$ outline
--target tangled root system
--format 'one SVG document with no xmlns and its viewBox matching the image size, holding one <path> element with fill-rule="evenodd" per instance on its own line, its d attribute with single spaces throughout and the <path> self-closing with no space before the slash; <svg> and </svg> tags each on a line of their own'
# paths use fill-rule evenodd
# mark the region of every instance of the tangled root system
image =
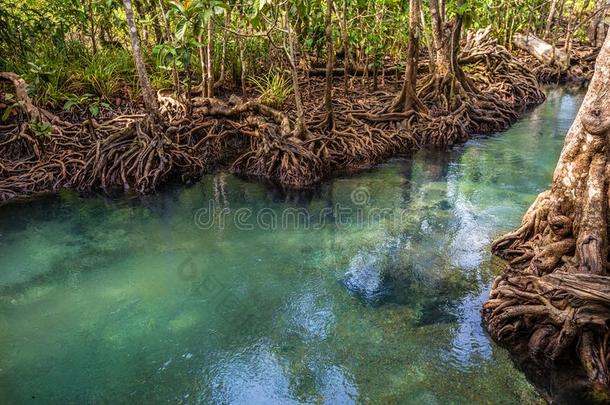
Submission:
<svg viewBox="0 0 610 405">
<path fill-rule="evenodd" d="M 12 123 L 0 127 L 0 201 L 66 188 L 86 192 L 91 191 L 145 193 L 172 179 L 190 180 L 224 165 L 233 173 L 268 179 L 290 188 L 308 187 L 331 175 L 360 170 L 395 154 L 428 145 L 443 147 L 467 140 L 469 134 L 493 132 L 507 128 L 528 106 L 541 102 L 544 98 L 535 76 L 529 72 L 506 50 L 489 37 L 489 31 L 480 31 L 468 36 L 458 61 L 467 73 L 469 85 L 464 87 L 456 77 L 425 77 L 418 91 L 429 111 L 388 112 L 401 83 L 382 73 L 380 90 L 371 92 L 363 82 L 347 93 L 339 82 L 334 88 L 335 125 L 330 131 L 322 124 L 325 116 L 321 104 L 323 87 L 321 78 L 311 77 L 303 88 L 308 128 L 304 141 L 293 134 L 295 118 L 290 100 L 285 107 L 286 113 L 263 104 L 257 99 L 245 100 L 232 96 L 227 100 L 196 98 L 185 104 L 166 94 L 159 93 L 160 115 L 155 119 L 142 114 L 121 115 L 99 122 L 91 118 L 79 123 L 69 123 L 48 112 L 33 105 L 25 90 L 25 82 L 12 73 L 0 73 L 0 80 L 11 82 L 23 107 Z M 40 134 L 40 125 L 51 128 L 50 133 Z M 455 97 L 447 100 L 448 88 Z"/>
</svg>

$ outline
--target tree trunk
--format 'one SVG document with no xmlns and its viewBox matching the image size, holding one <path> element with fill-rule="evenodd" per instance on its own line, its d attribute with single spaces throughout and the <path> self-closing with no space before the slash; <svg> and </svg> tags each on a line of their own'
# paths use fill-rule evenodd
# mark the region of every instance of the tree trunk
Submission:
<svg viewBox="0 0 610 405">
<path fill-rule="evenodd" d="M 548 39 L 553 21 L 557 8 L 557 6 L 558 0 L 552 0 L 549 11 L 549 14 L 547 18 L 543 35 L 543 37 Z"/>
<path fill-rule="evenodd" d="M 426 46 L 428 50 L 429 62 L 429 71 L 432 72 L 434 67 L 435 52 L 432 40 L 429 36 L 425 26 L 427 26 L 426 21 L 424 10 L 420 6 L 420 13 L 421 25 L 424 38 Z"/>
<path fill-rule="evenodd" d="M 596 46 L 601 46 L 605 37 L 605 16 L 607 12 L 607 8 L 609 4 L 608 0 L 598 0 L 596 7 L 595 14 L 592 19 L 587 33 L 591 45 Z"/>
<path fill-rule="evenodd" d="M 160 14 L 163 21 L 165 28 L 165 33 L 167 42 L 168 41 L 172 41 L 172 37 L 171 32 L 170 25 L 166 15 L 165 9 L 163 5 L 163 0 L 158 0 L 158 2 L 160 9 Z"/>
<path fill-rule="evenodd" d="M 149 0 L 147 4 L 147 11 L 149 15 L 151 15 L 152 20 L 152 24 L 155 35 L 155 43 L 158 44 L 162 43 L 163 37 L 162 31 L 159 19 L 154 0 Z"/>
<path fill-rule="evenodd" d="M 492 246 L 494 253 L 509 261 L 508 269 L 495 280 L 489 299 L 484 306 L 484 317 L 491 335 L 499 342 L 514 348 L 523 336 L 528 340 L 529 362 L 540 362 L 539 354 L 552 361 L 576 355 L 580 360 L 580 370 L 574 369 L 575 380 L 582 371 L 587 376 L 589 400 L 604 402 L 610 401 L 610 381 L 608 368 L 610 309 L 610 278 L 608 274 L 608 219 L 610 162 L 610 35 L 608 35 L 598 57 L 594 75 L 583 103 L 566 137 L 561 155 L 554 173 L 551 189 L 541 193 L 525 215 L 521 227 L 495 241 Z"/>
<path fill-rule="evenodd" d="M 436 53 L 440 52 L 444 47 L 445 37 L 443 32 L 442 21 L 442 16 L 440 13 L 439 7 L 438 0 L 430 0 L 431 27 L 433 43 L 434 47 Z M 438 63 L 436 63 L 434 68 L 438 68 Z M 438 55 L 435 55 L 435 59 L 439 59 Z M 442 65 L 442 59 L 441 62 Z"/>
<path fill-rule="evenodd" d="M 289 18 L 289 7 L 287 1 L 285 5 L 284 26 L 287 38 L 287 44 L 284 45 L 284 51 L 289 62 L 295 100 L 295 105 L 297 114 L 294 131 L 294 136 L 299 139 L 306 140 L 305 113 L 300 90 L 295 52 L 295 40 L 294 35 Z"/>
<path fill-rule="evenodd" d="M 569 66 L 569 57 L 571 50 L 574 20 L 575 2 L 572 2 L 569 13 L 568 20 L 568 25 L 566 31 L 565 45 L 563 50 L 567 57 L 567 61 L 566 70 Z"/>
<path fill-rule="evenodd" d="M 342 39 L 344 51 L 344 87 L 346 94 L 349 89 L 349 77 L 348 72 L 350 67 L 351 59 L 351 55 L 349 47 L 348 34 L 348 0 L 343 0 L 343 11 L 342 16 L 343 26 Z"/>
<path fill-rule="evenodd" d="M 223 30 L 223 39 L 221 55 L 221 59 L 220 74 L 219 78 L 214 85 L 214 89 L 220 87 L 224 85 L 226 68 L 226 55 L 228 40 L 229 28 L 231 20 L 231 9 L 225 10 L 225 18 Z"/>
<path fill-rule="evenodd" d="M 334 125 L 332 94 L 334 59 L 335 54 L 333 45 L 332 30 L 332 10 L 333 4 L 332 0 L 326 0 L 326 7 L 325 26 L 327 60 L 326 67 L 325 98 L 325 102 L 326 118 L 325 125 L 328 130 L 333 129 Z"/>
<path fill-rule="evenodd" d="M 140 47 L 140 42 L 135 24 L 131 1 L 129 0 L 123 0 L 129 31 L 134 61 L 138 76 L 139 83 L 142 90 L 143 99 L 145 107 L 149 115 L 157 117 L 158 113 L 158 106 L 156 98 L 151 86 L 143 59 Z"/>
<path fill-rule="evenodd" d="M 393 111 L 397 112 L 402 111 L 418 110 L 420 111 L 425 110 L 425 107 L 418 98 L 416 94 L 416 88 L 419 52 L 419 30 L 420 0 L 410 0 L 409 33 L 409 42 L 407 52 L 407 63 L 403 85 L 401 91 L 393 104 Z"/>
<path fill-rule="evenodd" d="M 172 42 L 173 46 L 175 44 L 174 38 L 171 32 L 170 25 L 166 15 L 164 6 L 163 5 L 163 0 L 159 0 L 158 2 L 161 12 L 160 13 L 164 23 L 165 29 L 166 40 Z M 174 92 L 179 93 L 180 91 L 180 82 L 177 67 L 174 60 L 172 71 L 172 79 L 174 87 Z"/>
<path fill-rule="evenodd" d="M 468 97 L 468 92 L 475 92 L 474 87 L 464 74 L 457 61 L 457 57 L 459 50 L 462 26 L 462 17 L 458 15 L 451 21 L 446 22 L 443 12 L 443 4 L 436 0 L 430 0 L 432 37 L 435 53 L 433 68 L 425 84 L 420 92 L 432 94 L 432 98 L 436 99 L 436 103 L 445 109 L 451 111 L 457 110 Z M 456 5 L 458 8 L 463 4 L 463 0 L 457 0 Z"/>
<path fill-rule="evenodd" d="M 143 23 L 142 21 L 146 20 L 146 17 L 143 5 L 141 2 L 143 0 L 133 0 L 133 3 L 138 14 L 139 15 L 142 34 L 142 40 L 145 45 L 149 43 L 148 33 L 148 29 L 147 24 Z"/>
<path fill-rule="evenodd" d="M 513 43 L 519 48 L 526 51 L 544 64 L 550 66 L 555 65 L 559 67 L 560 69 L 565 70 L 569 67 L 569 58 L 567 53 L 538 38 L 532 34 L 524 35 L 516 32 L 513 37 Z"/>
<path fill-rule="evenodd" d="M 87 8 L 88 8 L 87 12 L 89 23 L 89 29 L 92 46 L 92 50 L 95 55 L 97 51 L 96 30 L 94 17 L 93 10 L 92 0 L 88 0 L 87 4 Z"/>
<path fill-rule="evenodd" d="M 202 95 L 202 97 L 207 97 L 207 80 L 205 51 L 202 45 L 203 41 L 203 36 L 201 32 L 198 35 L 198 49 L 200 65 L 201 73 L 201 82 L 200 86 Z"/>
<path fill-rule="evenodd" d="M 214 92 L 213 65 L 213 57 L 212 53 L 213 45 L 212 43 L 213 39 L 213 20 L 212 16 L 209 16 L 207 24 L 207 97 L 212 99 Z"/>
<path fill-rule="evenodd" d="M 242 95 L 246 96 L 247 82 L 247 63 L 245 53 L 245 46 L 244 39 L 238 37 L 237 39 L 239 48 L 240 66 L 241 67 L 240 72 L 240 80 Z"/>
</svg>

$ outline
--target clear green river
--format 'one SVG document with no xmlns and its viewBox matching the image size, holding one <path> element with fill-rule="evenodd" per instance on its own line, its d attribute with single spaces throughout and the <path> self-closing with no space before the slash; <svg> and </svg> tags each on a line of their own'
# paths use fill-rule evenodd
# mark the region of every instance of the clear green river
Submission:
<svg viewBox="0 0 610 405">
<path fill-rule="evenodd" d="M 494 137 L 476 138 L 449 151 L 421 151 L 410 157 L 393 160 L 356 176 L 336 179 L 307 194 L 287 196 L 270 187 L 223 174 L 206 177 L 191 187 L 172 187 L 141 199 L 82 198 L 70 192 L 0 207 L 0 404 L 90 404 L 94 403 L 271 404 L 313 403 L 500 404 L 540 403 L 540 398 L 521 372 L 513 366 L 507 353 L 490 341 L 481 324 L 480 308 L 499 265 L 489 257 L 490 240 L 515 226 L 537 194 L 548 186 L 566 133 L 584 96 L 549 88 L 547 102 L 526 115 L 509 130 Z"/>
</svg>

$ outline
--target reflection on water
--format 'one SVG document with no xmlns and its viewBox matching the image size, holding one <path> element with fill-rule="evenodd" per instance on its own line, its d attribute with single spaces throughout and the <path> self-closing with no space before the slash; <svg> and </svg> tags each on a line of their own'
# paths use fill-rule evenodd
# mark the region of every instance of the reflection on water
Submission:
<svg viewBox="0 0 610 405">
<path fill-rule="evenodd" d="M 517 225 L 525 209 L 548 184 L 566 132 L 582 98 L 554 91 L 547 102 L 499 137 L 474 140 L 449 152 L 421 151 L 411 158 L 393 161 L 361 175 L 332 181 L 313 194 L 289 197 L 263 186 L 226 175 L 209 176 L 190 189 L 171 189 L 135 202 L 80 198 L 70 193 L 0 208 L 0 403 L 22 403 L 37 400 L 45 403 L 144 402 L 277 404 L 294 403 L 529 403 L 539 401 L 533 389 L 513 367 L 506 353 L 491 342 L 480 324 L 480 308 L 493 275 L 488 250 L 492 237 Z M 268 219 L 281 219 L 289 208 L 306 216 L 291 226 L 269 226 Z M 202 213 L 223 220 L 222 226 L 203 226 Z"/>
</svg>

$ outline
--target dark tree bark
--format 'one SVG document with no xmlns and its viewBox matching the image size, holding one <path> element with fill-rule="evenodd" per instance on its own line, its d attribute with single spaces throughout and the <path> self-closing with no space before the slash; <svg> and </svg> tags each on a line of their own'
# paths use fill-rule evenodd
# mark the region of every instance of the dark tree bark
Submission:
<svg viewBox="0 0 610 405">
<path fill-rule="evenodd" d="M 140 42 L 135 24 L 131 1 L 129 0 L 123 0 L 124 7 L 126 14 L 135 66 L 137 71 L 139 84 L 142 90 L 143 100 L 147 111 L 150 116 L 158 116 L 158 106 L 156 98 L 151 86 L 143 59 L 140 47 Z"/>
<path fill-rule="evenodd" d="M 392 108 L 393 112 L 409 111 L 413 110 L 420 111 L 425 111 L 426 107 L 421 102 L 417 96 L 416 91 L 417 73 L 418 69 L 419 51 L 420 32 L 419 27 L 419 23 L 421 0 L 410 0 L 409 33 L 409 42 L 407 52 L 407 63 L 403 85 L 401 91 L 398 96 L 394 101 Z"/>
<path fill-rule="evenodd" d="M 325 104 L 326 116 L 325 125 L 328 130 L 333 129 L 334 125 L 333 107 L 332 98 L 333 71 L 334 67 L 334 58 L 335 54 L 333 45 L 332 30 L 331 21 L 332 23 L 332 10 L 333 4 L 332 0 L 326 0 L 325 32 L 326 38 L 326 50 L 327 56 L 325 90 Z"/>
<path fill-rule="evenodd" d="M 541 193 L 525 215 L 521 227 L 495 241 L 492 247 L 494 253 L 509 261 L 508 269 L 495 280 L 489 299 L 484 307 L 484 317 L 491 335 L 500 342 L 513 348 L 522 337 L 527 338 L 531 362 L 553 362 L 561 358 L 576 356 L 580 361 L 580 368 L 588 377 L 589 399 L 602 402 L 610 401 L 610 382 L 608 366 L 610 345 L 610 278 L 608 274 L 608 219 L 610 164 L 610 36 L 608 35 L 598 57 L 594 75 L 582 106 L 566 137 L 563 149 L 553 177 L 551 189 Z M 576 380 L 579 370 L 574 370 Z"/>
</svg>

